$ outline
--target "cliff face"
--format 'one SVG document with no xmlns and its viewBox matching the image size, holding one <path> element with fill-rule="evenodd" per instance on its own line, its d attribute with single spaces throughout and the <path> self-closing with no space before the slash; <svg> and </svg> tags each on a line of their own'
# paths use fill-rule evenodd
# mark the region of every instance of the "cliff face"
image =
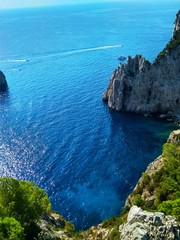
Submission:
<svg viewBox="0 0 180 240">
<path fill-rule="evenodd" d="M 4 76 L 3 72 L 0 71 L 0 92 L 2 92 L 6 91 L 8 87 L 5 75 Z"/>
<path fill-rule="evenodd" d="M 107 102 L 109 107 L 118 111 L 126 111 L 146 114 L 171 116 L 180 119 L 180 10 L 177 14 L 172 38 L 164 51 L 158 55 L 157 59 L 151 64 L 140 55 L 133 57 L 128 57 L 127 63 L 120 65 L 114 72 L 112 76 L 108 87 L 103 96 L 103 100 Z"/>
</svg>

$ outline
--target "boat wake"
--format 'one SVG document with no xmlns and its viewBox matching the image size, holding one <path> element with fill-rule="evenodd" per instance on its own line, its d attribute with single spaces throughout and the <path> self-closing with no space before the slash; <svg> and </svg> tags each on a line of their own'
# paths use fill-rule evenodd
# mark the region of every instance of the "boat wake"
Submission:
<svg viewBox="0 0 180 240">
<path fill-rule="evenodd" d="M 79 54 L 93 51 L 108 50 L 107 49 L 119 48 L 123 46 L 121 45 L 111 45 L 107 46 L 104 46 L 96 47 L 81 49 L 74 50 L 62 52 L 50 53 L 49 53 L 46 55 L 34 57 L 37 59 L 43 58 L 56 57 L 62 57 L 75 54 Z"/>
<path fill-rule="evenodd" d="M 112 45 L 110 46 L 103 46 L 99 47 L 89 48 L 84 49 L 76 50 L 65 52 L 63 53 L 65 54 L 69 54 L 80 53 L 92 51 L 105 50 L 106 49 L 119 48 L 123 46 L 121 45 Z"/>
<path fill-rule="evenodd" d="M 22 59 L 8 59 L 6 60 L 0 60 L 0 62 L 9 63 L 19 63 L 20 61 L 20 63 L 24 62 L 28 62 L 30 60 Z"/>
<path fill-rule="evenodd" d="M 28 59 L 6 59 L 0 60 L 0 62 L 9 63 L 23 63 L 28 62 L 33 59 L 42 59 L 52 57 L 58 57 L 76 54 L 84 53 L 93 51 L 97 51 L 111 49 L 116 48 L 120 48 L 123 46 L 120 44 L 118 45 L 112 45 L 96 47 L 81 49 L 74 50 L 62 52 L 54 52 L 37 55 Z"/>
</svg>

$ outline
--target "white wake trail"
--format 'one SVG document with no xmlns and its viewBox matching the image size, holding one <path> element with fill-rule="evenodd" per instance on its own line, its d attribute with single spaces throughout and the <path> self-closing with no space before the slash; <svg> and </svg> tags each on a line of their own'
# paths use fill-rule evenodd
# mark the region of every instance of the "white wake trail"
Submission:
<svg viewBox="0 0 180 240">
<path fill-rule="evenodd" d="M 63 54 L 67 54 L 80 53 L 92 51 L 103 50 L 107 49 L 118 48 L 122 47 L 122 45 L 114 45 L 110 46 L 104 46 L 92 48 L 88 48 L 84 49 L 76 50 L 66 52 Z"/>
<path fill-rule="evenodd" d="M 31 59 L 40 59 L 52 57 L 61 56 L 71 55 L 79 53 L 83 53 L 93 51 L 106 50 L 108 49 L 119 48 L 123 46 L 120 44 L 118 45 L 112 45 L 96 47 L 81 49 L 68 51 L 64 52 L 54 53 L 45 54 L 40 56 L 36 56 L 31 58 L 31 57 L 29 58 L 30 60 L 24 59 L 8 59 L 0 60 L 0 62 L 9 63 L 22 63 L 29 62 Z"/>
<path fill-rule="evenodd" d="M 6 60 L 0 60 L 0 62 L 11 63 L 15 63 L 24 62 L 28 62 L 28 60 L 24 59 L 8 59 Z"/>
</svg>

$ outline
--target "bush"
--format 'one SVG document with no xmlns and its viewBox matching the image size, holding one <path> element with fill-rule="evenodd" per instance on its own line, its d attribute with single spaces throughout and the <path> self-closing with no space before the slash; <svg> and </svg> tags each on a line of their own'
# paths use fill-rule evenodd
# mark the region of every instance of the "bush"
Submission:
<svg viewBox="0 0 180 240">
<path fill-rule="evenodd" d="M 171 50 L 179 45 L 180 45 L 180 39 L 175 39 L 177 40 L 171 40 L 166 46 L 158 55 L 156 59 L 157 60 L 159 60 L 165 56 L 166 51 L 171 51 Z"/>
<path fill-rule="evenodd" d="M 142 207 L 143 209 L 155 211 L 161 211 L 166 214 L 174 216 L 180 220 L 180 162 L 180 141 L 179 143 L 180 135 L 175 135 L 176 143 L 177 144 L 167 143 L 163 145 L 163 152 L 164 164 L 160 170 L 156 172 L 150 177 L 145 173 L 142 174 L 142 183 L 137 186 L 136 190 L 132 193 L 133 199 L 133 204 Z M 141 196 L 142 194 L 142 189 L 146 188 L 151 194 L 153 194 L 155 198 L 149 201 L 145 199 L 143 200 Z"/>
<path fill-rule="evenodd" d="M 3 219 L 0 219 L 0 240 L 23 240 L 24 238 L 24 229 L 18 221 L 13 218 L 9 218 L 7 217 Z"/>
<path fill-rule="evenodd" d="M 164 212 L 167 215 L 171 215 L 177 218 L 177 220 L 179 220 L 180 222 L 180 198 L 177 199 L 173 201 L 172 200 L 166 201 L 162 203 L 158 206 L 158 211 Z"/>
<path fill-rule="evenodd" d="M 136 194 L 138 195 L 135 195 L 133 200 L 133 204 L 138 206 L 139 207 L 143 206 L 144 202 L 140 194 Z"/>
<path fill-rule="evenodd" d="M 118 228 L 116 228 L 118 227 L 114 228 L 108 237 L 109 240 L 119 240 L 120 238 L 120 233 Z"/>
<path fill-rule="evenodd" d="M 44 214 L 49 212 L 51 208 L 51 205 L 48 197 L 44 190 L 39 189 L 36 185 L 31 182 L 23 181 L 19 181 L 15 179 L 11 178 L 3 177 L 5 178 L 0 178 L 0 218 L 8 217 L 12 217 L 16 219 L 24 227 L 26 235 L 30 234 L 30 230 L 35 231 L 35 224 L 38 219 Z"/>
</svg>

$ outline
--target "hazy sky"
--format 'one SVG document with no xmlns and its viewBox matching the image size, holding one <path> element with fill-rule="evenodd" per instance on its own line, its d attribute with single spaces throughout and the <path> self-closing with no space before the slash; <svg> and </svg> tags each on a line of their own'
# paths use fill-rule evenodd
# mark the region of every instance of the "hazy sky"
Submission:
<svg viewBox="0 0 180 240">
<path fill-rule="evenodd" d="M 106 1 L 110 2 L 119 1 L 123 1 L 121 0 L 0 0 L 0 9 L 7 8 L 11 8 L 28 7 L 41 6 L 52 5 L 67 4 L 74 3 L 78 3 L 95 2 L 106 2 Z"/>
<path fill-rule="evenodd" d="M 76 3 L 80 3 L 97 2 L 107 2 L 124 1 L 139 1 L 137 0 L 0 0 L 0 9 L 7 8 L 11 8 L 28 7 L 42 6 L 51 5 L 68 4 Z M 154 1 L 158 1 L 171 2 L 172 0 L 154 0 Z M 147 0 L 140 0 L 143 1 L 149 1 Z M 174 0 L 175 1 L 180 1 L 178 0 Z M 153 0 L 149 0 L 152 1 L 153 1 Z"/>
</svg>

